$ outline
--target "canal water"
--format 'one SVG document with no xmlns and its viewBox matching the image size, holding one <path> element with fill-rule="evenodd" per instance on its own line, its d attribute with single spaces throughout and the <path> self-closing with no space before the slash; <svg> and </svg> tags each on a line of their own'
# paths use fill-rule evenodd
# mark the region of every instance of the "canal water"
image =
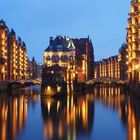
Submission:
<svg viewBox="0 0 140 140">
<path fill-rule="evenodd" d="M 140 140 L 140 100 L 129 96 L 125 90 L 121 87 L 109 87 L 103 86 L 91 88 L 83 93 L 76 95 L 70 95 L 65 97 L 61 100 L 58 100 L 49 98 L 41 97 L 41 90 L 39 86 L 33 86 L 18 90 L 12 92 L 11 96 L 6 96 L 6 92 L 0 95 L 0 140 Z"/>
</svg>

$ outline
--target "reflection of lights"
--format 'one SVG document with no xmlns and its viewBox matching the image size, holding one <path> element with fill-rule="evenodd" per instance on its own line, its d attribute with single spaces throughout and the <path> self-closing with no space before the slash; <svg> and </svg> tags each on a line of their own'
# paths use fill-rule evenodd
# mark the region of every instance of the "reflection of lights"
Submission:
<svg viewBox="0 0 140 140">
<path fill-rule="evenodd" d="M 46 140 L 47 135 L 50 139 L 53 137 L 53 125 L 51 120 L 49 119 L 47 124 L 45 124 L 44 129 L 44 137 Z"/>
<path fill-rule="evenodd" d="M 69 132 L 68 130 L 67 140 L 71 140 L 70 130 Z"/>
<path fill-rule="evenodd" d="M 20 108 L 19 113 L 19 128 L 21 129 L 22 128 L 23 118 L 23 96 L 21 96 L 19 100 L 19 110 Z"/>
<path fill-rule="evenodd" d="M 7 122 L 6 124 L 7 119 L 8 107 L 6 104 L 3 104 L 2 108 L 0 109 L 2 109 L 1 112 L 2 121 L 1 126 L 1 134 L 0 138 L 3 140 L 6 140 L 6 128 L 7 124 L 6 126 Z"/>
<path fill-rule="evenodd" d="M 87 114 L 88 116 L 87 111 L 86 104 L 85 100 L 82 105 L 82 117 L 84 126 L 86 126 L 87 120 Z"/>
<path fill-rule="evenodd" d="M 49 86 L 48 85 L 47 90 L 51 90 L 51 87 Z"/>
<path fill-rule="evenodd" d="M 125 106 L 125 110 L 126 114 L 128 111 L 127 110 L 127 106 Z"/>
<path fill-rule="evenodd" d="M 6 140 L 6 122 L 4 122 L 2 126 L 2 130 L 1 135 L 2 140 Z"/>
<path fill-rule="evenodd" d="M 47 102 L 48 112 L 49 114 L 50 112 L 51 103 L 49 102 Z"/>
<path fill-rule="evenodd" d="M 132 133 L 133 139 L 134 140 L 136 140 L 136 128 L 133 128 L 133 133 L 132 131 L 133 135 Z"/>
<path fill-rule="evenodd" d="M 62 123 L 60 120 L 59 124 L 58 133 L 60 140 L 62 138 L 63 134 L 63 130 L 62 126 L 63 128 Z"/>
<path fill-rule="evenodd" d="M 57 113 L 60 107 L 60 102 L 57 102 Z"/>
<path fill-rule="evenodd" d="M 71 109 L 73 106 L 73 95 L 71 98 Z"/>
<path fill-rule="evenodd" d="M 57 92 L 60 92 L 61 91 L 61 87 L 59 86 L 57 86 Z"/>
</svg>

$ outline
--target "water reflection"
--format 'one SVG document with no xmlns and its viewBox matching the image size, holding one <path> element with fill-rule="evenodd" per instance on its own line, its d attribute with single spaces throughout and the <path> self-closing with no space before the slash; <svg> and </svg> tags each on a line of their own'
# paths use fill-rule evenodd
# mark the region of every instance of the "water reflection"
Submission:
<svg viewBox="0 0 140 140">
<path fill-rule="evenodd" d="M 38 93 L 39 92 L 35 89 L 30 88 L 26 88 L 21 90 L 15 92 L 19 94 L 19 95 L 16 94 L 14 95 L 15 91 L 12 93 L 14 96 L 6 97 L 8 96 L 2 95 L 0 97 L 0 140 L 15 140 L 18 133 L 19 133 L 26 127 L 26 123 L 28 112 L 29 97 L 33 96 L 32 100 L 34 104 L 36 101 L 36 100 L 40 99 L 40 95 L 36 93 Z"/>
<path fill-rule="evenodd" d="M 127 109 L 127 114 L 128 130 L 128 139 L 131 140 L 139 140 L 140 138 L 140 100 L 135 98 L 135 99 L 133 98 L 128 100 Z"/>
<path fill-rule="evenodd" d="M 109 133 L 112 137 L 110 138 L 115 139 L 114 132 L 120 132 L 116 134 L 118 135 L 119 139 L 126 140 L 140 140 L 140 98 L 131 97 L 123 87 L 115 86 L 97 86 L 88 90 L 83 93 L 76 95 L 72 95 L 66 96 L 60 100 L 50 98 L 40 97 L 40 92 L 41 94 L 40 87 L 35 86 L 15 91 L 11 94 L 13 96 L 0 95 L 0 140 L 7 140 L 40 139 L 51 140 L 55 139 L 57 140 L 62 139 L 72 140 L 91 139 L 97 139 L 99 134 L 101 139 L 108 139 L 103 134 Z M 97 113 L 101 111 L 106 112 L 108 117 L 104 119 L 102 118 L 105 116 L 101 116 L 102 113 Z M 102 124 L 103 121 L 107 121 L 107 124 L 111 125 L 111 129 L 107 130 L 108 126 L 103 126 L 104 123 Z M 36 136 L 32 138 L 32 134 L 36 133 L 37 137 Z M 119 127 L 115 126 L 113 121 L 117 121 L 115 122 Z M 113 117 L 116 118 L 116 115 L 118 119 L 113 119 Z M 96 124 L 99 124 L 97 128 Z M 35 125 L 32 123 L 35 122 Z"/>
<path fill-rule="evenodd" d="M 76 95 L 70 96 L 68 96 L 61 101 L 57 100 L 50 99 L 46 98 L 42 98 L 41 101 L 42 114 L 44 122 L 44 135 L 45 139 L 58 139 L 56 140 L 62 139 L 67 140 L 65 139 L 72 140 L 77 139 L 78 135 L 82 135 L 89 136 L 91 131 L 92 131 L 94 116 L 94 99 L 93 94 L 87 94 L 83 96 L 83 95 L 77 97 Z"/>
<path fill-rule="evenodd" d="M 127 130 L 127 139 L 130 140 L 140 140 L 140 99 L 137 98 L 132 96 L 127 95 L 127 91 L 123 89 L 125 88 L 119 87 L 115 87 L 109 86 L 111 87 L 101 86 L 103 87 L 98 87 L 94 88 L 95 98 L 95 100 L 99 101 L 102 105 L 107 107 L 111 109 L 112 110 L 117 110 L 119 114 L 119 117 L 122 122 L 126 128 Z"/>
</svg>

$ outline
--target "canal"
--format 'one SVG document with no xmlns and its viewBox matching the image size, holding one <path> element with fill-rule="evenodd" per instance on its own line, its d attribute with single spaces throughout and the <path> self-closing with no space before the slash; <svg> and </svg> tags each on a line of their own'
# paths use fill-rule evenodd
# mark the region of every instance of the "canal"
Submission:
<svg viewBox="0 0 140 140">
<path fill-rule="evenodd" d="M 17 90 L 12 92 L 11 96 L 6 96 L 6 92 L 0 95 L 0 140 L 140 140 L 140 101 L 134 97 L 130 97 L 125 90 L 121 87 L 115 87 L 111 86 L 109 87 L 103 86 L 91 88 L 83 93 L 76 95 L 65 96 L 62 100 L 41 97 L 41 90 L 39 86 L 31 86 L 23 89 Z"/>
</svg>

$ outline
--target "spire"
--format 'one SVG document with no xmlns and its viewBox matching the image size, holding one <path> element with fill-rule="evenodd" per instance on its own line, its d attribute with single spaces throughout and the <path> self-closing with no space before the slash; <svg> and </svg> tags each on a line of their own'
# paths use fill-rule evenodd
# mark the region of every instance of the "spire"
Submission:
<svg viewBox="0 0 140 140">
<path fill-rule="evenodd" d="M 75 49 L 75 46 L 71 38 L 70 40 L 67 48 L 70 49 Z"/>
<path fill-rule="evenodd" d="M 32 61 L 33 62 L 35 62 L 35 58 L 33 56 Z"/>
</svg>

